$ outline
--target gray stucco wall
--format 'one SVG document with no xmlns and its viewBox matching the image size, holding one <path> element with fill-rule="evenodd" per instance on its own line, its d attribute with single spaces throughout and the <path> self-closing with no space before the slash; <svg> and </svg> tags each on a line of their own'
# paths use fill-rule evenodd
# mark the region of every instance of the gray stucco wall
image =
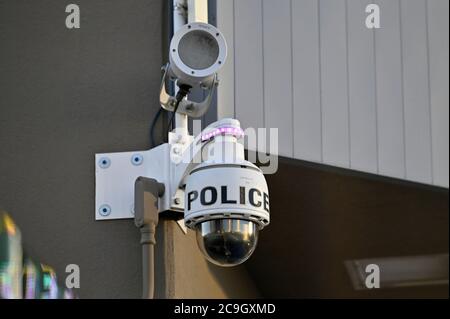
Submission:
<svg viewBox="0 0 450 319">
<path fill-rule="evenodd" d="M 55 0 L 28 1 L 20 0 L 0 0 L 0 205 L 11 214 L 22 231 L 25 248 L 35 260 L 52 265 L 63 280 L 66 264 L 77 263 L 81 269 L 81 289 L 77 292 L 81 298 L 140 297 L 141 264 L 138 232 L 130 220 L 103 222 L 94 222 L 94 205 L 95 187 L 94 153 L 145 149 L 149 147 L 149 124 L 158 107 L 158 99 L 162 53 L 163 1 L 79 0 L 75 2 Z M 68 30 L 65 25 L 65 7 L 70 3 L 77 3 L 81 10 L 81 29 Z"/>
<path fill-rule="evenodd" d="M 18 0 L 0 1 L 0 206 L 10 213 L 22 231 L 25 251 L 36 261 L 52 265 L 64 284 L 66 264 L 78 264 L 81 271 L 81 287 L 77 292 L 80 298 L 139 298 L 141 294 L 141 253 L 139 233 L 131 220 L 120 220 L 96 222 L 94 218 L 95 200 L 95 153 L 140 150 L 150 148 L 149 125 L 159 107 L 158 102 L 160 79 L 167 38 L 167 0 L 140 0 L 76 1 L 81 10 L 81 29 L 68 30 L 65 26 L 67 1 L 51 0 L 28 1 Z M 259 293 L 243 267 L 225 269 L 209 265 L 199 251 L 192 231 L 186 236 L 174 221 L 162 218 L 158 227 L 156 254 L 156 297 L 187 298 L 256 297 Z M 161 120 L 155 130 L 155 141 L 162 141 Z M 213 108 L 205 120 L 212 121 L 216 114 Z"/>
</svg>

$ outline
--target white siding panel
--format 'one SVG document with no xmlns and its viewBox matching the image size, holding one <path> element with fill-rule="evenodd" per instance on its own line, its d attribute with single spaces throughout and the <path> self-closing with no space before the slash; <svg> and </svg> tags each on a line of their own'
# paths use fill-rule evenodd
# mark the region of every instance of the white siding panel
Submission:
<svg viewBox="0 0 450 319">
<path fill-rule="evenodd" d="M 218 91 L 218 117 L 236 116 L 244 127 L 279 128 L 279 154 L 285 156 L 445 187 L 449 187 L 449 30 L 449 0 L 217 0 L 217 23 L 227 38 L 229 53 L 228 61 L 220 73 L 221 82 Z M 370 3 L 379 4 L 381 16 L 381 28 L 368 30 L 365 25 L 365 6 Z"/>
<path fill-rule="evenodd" d="M 263 0 L 263 43 L 264 65 L 264 102 L 265 124 L 266 128 L 278 128 L 279 140 L 279 154 L 284 156 L 293 157 L 292 105 L 292 78 L 291 33 L 291 8 L 289 0 L 281 0 L 277 1 L 267 0 Z"/>
<path fill-rule="evenodd" d="M 375 31 L 375 52 L 377 100 L 377 111 L 378 170 L 380 174 L 398 178 L 405 178 L 405 157 L 403 103 L 401 48 L 400 19 L 399 0 L 379 0 L 375 2 L 380 6 L 381 12 L 381 28 Z"/>
<path fill-rule="evenodd" d="M 251 127 L 254 128 L 260 128 L 264 127 L 263 96 L 263 64 L 262 41 L 262 0 L 246 0 L 244 1 L 236 1 L 234 10 L 235 18 L 235 92 L 236 102 L 235 106 L 236 116 L 240 121 L 243 128 Z"/>
<path fill-rule="evenodd" d="M 233 117 L 235 116 L 234 109 L 235 105 L 234 88 L 234 82 L 235 78 L 234 71 L 234 0 L 228 0 L 224 1 L 217 1 L 217 27 L 221 30 L 227 42 L 227 52 L 228 54 L 226 62 L 219 72 L 220 88 L 217 92 L 217 114 L 218 118 Z"/>
<path fill-rule="evenodd" d="M 292 22 L 293 80 L 294 150 L 294 157 L 312 161 L 321 162 L 322 158 L 322 136 L 321 113 L 320 82 L 320 54 L 319 31 L 319 2 L 316 0 L 307 0 L 303 1 L 292 1 L 292 17 L 295 17 Z"/>
<path fill-rule="evenodd" d="M 348 33 L 349 106 L 350 118 L 350 168 L 369 172 L 376 173 L 378 168 L 377 139 L 375 76 L 374 43 L 374 33 L 373 29 L 368 29 L 365 25 L 366 14 L 364 9 L 372 0 L 360 0 L 356 1 L 348 1 L 347 9 Z"/>
<path fill-rule="evenodd" d="M 428 29 L 430 80 L 431 122 L 432 122 L 432 145 L 433 175 L 434 183 L 439 186 L 449 187 L 449 0 L 428 0 Z"/>
<path fill-rule="evenodd" d="M 405 127 L 406 173 L 408 179 L 415 181 L 426 183 L 432 183 L 430 108 L 428 80 L 428 64 L 427 49 L 426 2 L 423 0 L 401 0 L 401 17 L 403 68 L 404 107 Z"/>
<path fill-rule="evenodd" d="M 322 133 L 323 161 L 332 165 L 344 167 L 349 167 L 349 120 L 348 105 L 347 60 L 346 9 L 346 0 L 320 0 L 320 21 L 321 65 L 322 107 Z"/>
</svg>

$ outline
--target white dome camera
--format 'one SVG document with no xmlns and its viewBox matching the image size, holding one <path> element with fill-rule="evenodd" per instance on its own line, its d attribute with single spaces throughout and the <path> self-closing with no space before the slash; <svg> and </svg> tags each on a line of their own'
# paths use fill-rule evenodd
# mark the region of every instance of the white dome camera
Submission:
<svg viewBox="0 0 450 319">
<path fill-rule="evenodd" d="M 209 144 L 206 152 L 208 157 L 205 161 L 192 169 L 186 177 L 184 218 L 186 226 L 196 231 L 196 235 L 199 248 L 209 261 L 220 266 L 234 266 L 242 263 L 247 260 L 256 248 L 259 231 L 270 223 L 270 212 L 268 188 L 264 176 L 259 168 L 245 160 L 243 146 L 237 142 L 236 136 L 242 133 L 237 121 L 229 119 L 227 124 L 207 129 L 202 138 Z"/>
<path fill-rule="evenodd" d="M 238 120 L 226 118 L 209 125 L 199 135 L 180 144 L 172 140 L 147 151 L 135 152 L 105 153 L 96 155 L 97 166 L 96 173 L 96 201 L 97 211 L 96 218 L 100 220 L 136 217 L 135 213 L 130 214 L 130 207 L 136 207 L 134 182 L 142 177 L 157 181 L 159 186 L 153 188 L 160 190 L 151 197 L 157 199 L 157 212 L 175 212 L 184 213 L 184 225 L 195 231 L 199 248 L 209 261 L 220 266 L 233 266 L 241 264 L 249 258 L 256 248 L 259 232 L 270 223 L 270 208 L 268 187 L 262 171 L 256 166 L 245 159 L 244 145 L 238 141 L 244 134 Z"/>
</svg>

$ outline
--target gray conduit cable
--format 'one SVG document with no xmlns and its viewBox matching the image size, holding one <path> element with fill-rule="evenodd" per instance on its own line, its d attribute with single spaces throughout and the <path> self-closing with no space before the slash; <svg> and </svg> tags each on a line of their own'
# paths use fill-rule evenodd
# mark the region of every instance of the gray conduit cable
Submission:
<svg viewBox="0 0 450 319">
<path fill-rule="evenodd" d="M 142 290 L 143 288 L 142 297 L 145 299 L 154 299 L 155 275 L 154 249 L 156 242 L 155 235 L 159 217 L 158 202 L 158 198 L 164 194 L 164 184 L 158 182 L 154 179 L 143 177 L 138 177 L 135 182 L 135 224 L 139 229 L 141 234 L 141 238 L 140 242 L 142 246 Z"/>
<path fill-rule="evenodd" d="M 155 238 L 155 232 L 156 228 L 154 224 L 145 225 L 140 228 L 141 235 L 142 255 L 142 269 L 143 273 L 142 276 L 143 282 L 142 286 L 143 292 L 142 299 L 154 299 L 154 284 L 155 280 L 154 271 L 155 266 L 154 263 L 154 247 L 156 243 Z"/>
</svg>

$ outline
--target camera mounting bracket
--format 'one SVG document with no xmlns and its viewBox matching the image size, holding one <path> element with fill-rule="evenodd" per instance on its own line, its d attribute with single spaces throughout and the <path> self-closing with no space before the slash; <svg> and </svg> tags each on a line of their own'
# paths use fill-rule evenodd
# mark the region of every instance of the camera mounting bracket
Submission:
<svg viewBox="0 0 450 319">
<path fill-rule="evenodd" d="M 134 218 L 134 185 L 136 180 L 139 176 L 150 177 L 162 182 L 168 179 L 170 174 L 168 158 L 170 149 L 169 144 L 164 144 L 150 150 L 129 152 L 103 153 L 99 153 L 95 155 L 96 188 L 95 220 L 104 220 Z M 167 207 L 167 195 L 168 191 L 167 188 L 165 194 L 159 198 L 159 207 Z"/>
<path fill-rule="evenodd" d="M 190 117 L 194 118 L 198 118 L 205 114 L 210 106 L 212 102 L 213 97 L 215 88 L 218 86 L 219 82 L 217 74 L 215 74 L 211 82 L 206 86 L 204 88 L 208 93 L 203 101 L 199 102 L 191 101 L 187 99 L 183 99 L 179 104 L 177 111 L 177 113 L 188 115 Z M 170 112 L 173 112 L 176 104 L 176 98 L 172 96 L 167 92 L 166 83 L 170 76 L 168 74 L 169 64 L 162 67 L 163 74 L 161 82 L 160 91 L 160 103 L 162 108 Z"/>
<path fill-rule="evenodd" d="M 184 212 L 185 204 L 184 187 L 185 179 L 191 170 L 208 158 L 209 140 L 217 134 L 241 134 L 239 121 L 232 119 L 223 119 L 208 126 L 195 139 L 192 135 L 184 136 L 180 139 L 177 133 L 169 133 L 169 142 L 158 146 L 149 150 L 128 152 L 104 153 L 95 154 L 96 189 L 95 216 L 96 220 L 102 220 L 134 218 L 134 187 L 136 179 L 141 176 L 151 178 L 165 185 L 165 192 L 159 199 L 158 205 L 160 212 L 169 211 Z"/>
</svg>

